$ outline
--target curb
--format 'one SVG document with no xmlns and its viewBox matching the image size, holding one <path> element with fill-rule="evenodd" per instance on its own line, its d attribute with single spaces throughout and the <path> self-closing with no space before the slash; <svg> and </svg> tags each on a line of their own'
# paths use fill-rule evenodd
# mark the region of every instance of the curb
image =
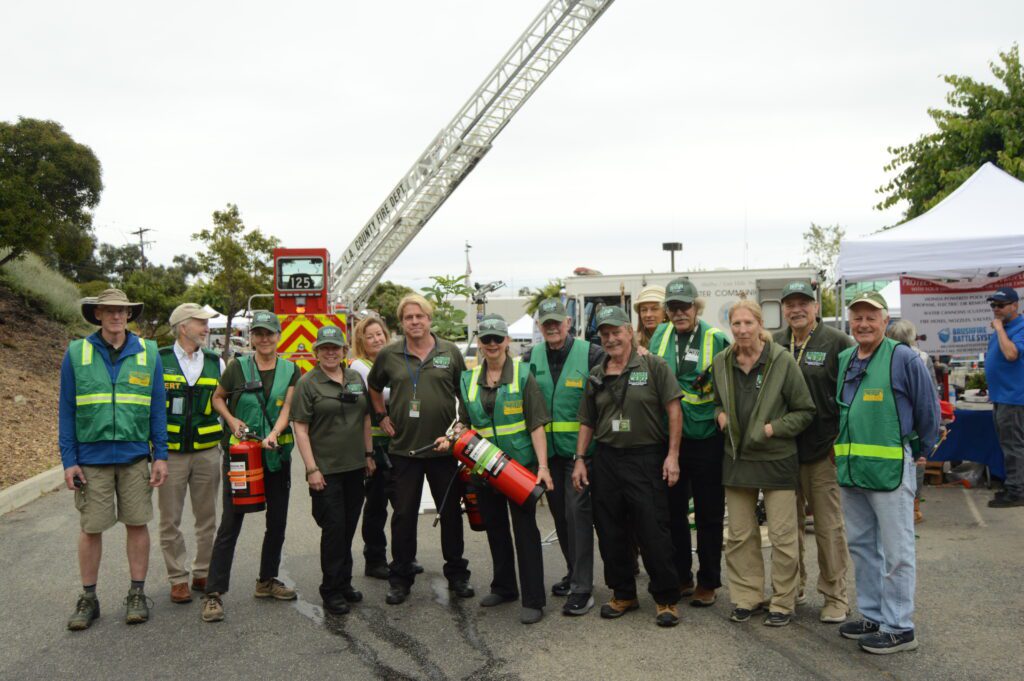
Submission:
<svg viewBox="0 0 1024 681">
<path fill-rule="evenodd" d="M 0 516 L 24 506 L 34 501 L 44 494 L 52 491 L 61 486 L 64 480 L 63 466 L 59 465 L 55 467 L 26 480 L 0 491 Z"/>
</svg>

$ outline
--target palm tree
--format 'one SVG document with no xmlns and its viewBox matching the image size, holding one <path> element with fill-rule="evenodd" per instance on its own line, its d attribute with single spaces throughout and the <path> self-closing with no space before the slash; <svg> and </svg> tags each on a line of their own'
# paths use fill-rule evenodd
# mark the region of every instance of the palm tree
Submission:
<svg viewBox="0 0 1024 681">
<path fill-rule="evenodd" d="M 533 294 L 526 306 L 526 312 L 531 315 L 535 314 L 537 309 L 542 301 L 548 298 L 556 298 L 560 297 L 565 282 L 559 278 L 551 281 L 543 287 L 535 289 Z"/>
</svg>

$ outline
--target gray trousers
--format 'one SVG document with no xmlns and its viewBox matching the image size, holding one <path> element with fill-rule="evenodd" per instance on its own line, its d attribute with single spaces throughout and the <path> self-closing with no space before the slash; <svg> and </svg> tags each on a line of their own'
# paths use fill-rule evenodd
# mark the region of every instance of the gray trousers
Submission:
<svg viewBox="0 0 1024 681">
<path fill-rule="evenodd" d="M 554 520 L 559 544 L 566 562 L 572 593 L 591 593 L 593 588 L 594 524 L 590 489 L 586 487 L 582 493 L 577 493 L 572 483 L 573 460 L 563 457 L 553 456 L 548 459 L 555 489 L 547 493 L 552 516 Z M 591 460 L 587 459 L 586 464 L 590 476 Z"/>
<path fill-rule="evenodd" d="M 1018 498 L 1024 498 L 1024 405 L 997 404 L 994 407 L 994 420 L 998 439 L 1004 455 L 1006 474 L 1004 486 L 1007 496 Z"/>
</svg>

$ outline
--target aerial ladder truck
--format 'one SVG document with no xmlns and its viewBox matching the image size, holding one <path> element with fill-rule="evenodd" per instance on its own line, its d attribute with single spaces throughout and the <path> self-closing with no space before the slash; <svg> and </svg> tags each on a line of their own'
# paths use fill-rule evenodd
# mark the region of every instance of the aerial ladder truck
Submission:
<svg viewBox="0 0 1024 681">
<path fill-rule="evenodd" d="M 381 277 L 490 149 L 494 141 L 516 113 L 615 0 L 550 0 L 447 126 L 440 131 L 376 209 L 333 265 L 326 249 L 301 249 L 279 248 L 274 251 L 274 307 L 283 327 L 278 351 L 307 370 L 312 366 L 312 344 L 318 328 L 329 322 L 347 330 L 348 312 L 361 310 Z"/>
</svg>

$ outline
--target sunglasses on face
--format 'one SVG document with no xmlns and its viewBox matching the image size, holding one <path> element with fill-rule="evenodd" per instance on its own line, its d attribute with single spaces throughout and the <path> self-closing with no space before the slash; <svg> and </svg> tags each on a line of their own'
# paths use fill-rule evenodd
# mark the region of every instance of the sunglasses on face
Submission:
<svg viewBox="0 0 1024 681">
<path fill-rule="evenodd" d="M 673 302 L 668 304 L 668 308 L 670 312 L 686 312 L 693 306 L 692 303 Z"/>
<path fill-rule="evenodd" d="M 483 345 L 496 345 L 501 343 L 503 339 L 502 337 L 492 336 L 480 337 L 480 343 Z"/>
<path fill-rule="evenodd" d="M 1008 306 L 1013 303 L 1007 302 L 990 302 L 990 307 L 993 309 L 1001 309 Z"/>
</svg>

